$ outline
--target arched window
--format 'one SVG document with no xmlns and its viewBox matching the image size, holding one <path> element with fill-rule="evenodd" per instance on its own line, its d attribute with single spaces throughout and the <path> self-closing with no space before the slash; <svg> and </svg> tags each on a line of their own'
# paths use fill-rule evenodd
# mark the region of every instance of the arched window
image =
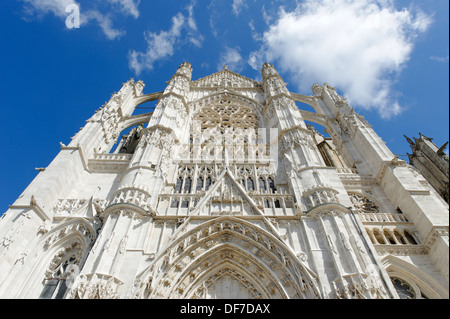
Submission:
<svg viewBox="0 0 450 319">
<path fill-rule="evenodd" d="M 276 192 L 276 189 L 274 181 L 271 176 L 270 178 L 269 176 L 268 180 L 269 188 L 273 194 L 274 193 Z"/>
<path fill-rule="evenodd" d="M 202 177 L 199 177 L 197 180 L 196 191 L 198 192 L 202 190 L 203 188 L 203 186 L 204 182 Z"/>
<path fill-rule="evenodd" d="M 172 199 L 171 204 L 171 208 L 178 208 L 179 203 L 178 199 Z"/>
<path fill-rule="evenodd" d="M 191 192 L 191 184 L 192 186 L 191 178 L 189 177 L 187 177 L 184 182 L 185 182 L 184 185 L 184 193 L 186 194 Z"/>
<path fill-rule="evenodd" d="M 267 190 L 266 181 L 261 177 L 259 180 L 259 187 L 260 191 L 266 192 Z"/>
<path fill-rule="evenodd" d="M 206 179 L 205 190 L 205 191 L 209 191 L 208 190 L 212 183 L 212 179 L 213 178 L 209 177 Z"/>
<path fill-rule="evenodd" d="M 247 183 L 248 190 L 253 190 L 255 189 L 253 180 L 250 176 L 249 178 L 248 176 Z"/>
<path fill-rule="evenodd" d="M 189 206 L 189 200 L 183 200 L 181 204 L 181 208 L 188 208 Z"/>
<path fill-rule="evenodd" d="M 68 283 L 71 276 L 75 274 L 78 270 L 79 259 L 72 253 L 71 255 L 62 258 L 57 266 L 52 269 L 52 275 L 46 278 L 44 282 L 44 287 L 39 297 L 41 299 L 62 299 L 65 295 L 68 289 Z M 79 246 L 76 243 L 75 246 Z"/>
<path fill-rule="evenodd" d="M 183 178 L 180 176 L 177 181 L 175 189 L 175 193 L 181 193 L 183 181 Z"/>
</svg>

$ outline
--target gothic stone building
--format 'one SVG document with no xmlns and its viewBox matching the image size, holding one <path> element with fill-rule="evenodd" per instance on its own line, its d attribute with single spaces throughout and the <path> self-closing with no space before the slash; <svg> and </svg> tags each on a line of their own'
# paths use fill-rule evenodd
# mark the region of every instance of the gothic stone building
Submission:
<svg viewBox="0 0 450 319">
<path fill-rule="evenodd" d="M 271 64 L 262 66 L 262 82 L 246 78 L 227 69 L 192 82 L 191 64 L 183 63 L 172 77 L 164 91 L 144 94 L 144 82 L 131 80 L 89 119 L 68 145 L 61 144 L 61 151 L 47 168 L 41 172 L 0 220 L 0 298 L 301 298 L 305 299 L 412 298 L 449 298 L 449 278 L 448 205 L 439 198 L 421 174 L 393 154 L 364 118 L 356 113 L 330 85 L 313 85 L 311 96 L 288 92 L 286 84 Z M 135 114 L 135 107 L 150 101 L 157 103 L 153 113 Z"/>
<path fill-rule="evenodd" d="M 449 201 L 449 157 L 444 152 L 449 142 L 447 142 L 439 148 L 433 141 L 434 140 L 419 133 L 420 138 L 414 138 L 414 143 L 409 137 L 405 136 L 412 150 L 412 154 L 407 154 L 411 165 L 415 167 L 426 179 L 440 196 L 445 200 L 448 205 Z"/>
</svg>

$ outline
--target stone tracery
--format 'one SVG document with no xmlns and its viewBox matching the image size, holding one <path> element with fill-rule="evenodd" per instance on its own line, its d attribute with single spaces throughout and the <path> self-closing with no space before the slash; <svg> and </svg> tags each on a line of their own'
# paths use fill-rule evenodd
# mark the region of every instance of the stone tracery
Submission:
<svg viewBox="0 0 450 319">
<path fill-rule="evenodd" d="M 155 293 L 161 297 L 168 294 L 174 298 L 185 296 L 179 294 L 180 290 L 186 293 L 191 290 L 195 280 L 204 277 L 200 273 L 205 271 L 209 274 L 214 265 L 239 265 L 243 269 L 253 269 L 260 278 L 264 278 L 264 284 L 260 284 L 261 287 L 272 287 L 269 293 L 265 292 L 263 296 L 283 298 L 316 298 L 320 296 L 316 281 L 316 275 L 310 270 L 277 239 L 268 233 L 242 220 L 231 218 L 220 217 L 204 224 L 195 229 L 180 235 L 167 248 L 165 254 L 157 257 L 149 272 L 142 275 L 140 280 L 147 281 L 150 276 L 153 282 L 158 281 L 165 281 L 167 289 L 162 289 Z M 291 282 L 283 288 L 278 283 L 287 281 Z M 210 275 L 200 281 L 208 280 Z M 154 272 L 155 268 L 163 272 Z M 274 273 L 271 269 L 276 269 Z"/>
</svg>

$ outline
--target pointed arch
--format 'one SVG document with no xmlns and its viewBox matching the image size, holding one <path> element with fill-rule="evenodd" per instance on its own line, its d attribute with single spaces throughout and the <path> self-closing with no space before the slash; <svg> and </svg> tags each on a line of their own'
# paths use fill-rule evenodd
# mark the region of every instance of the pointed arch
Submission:
<svg viewBox="0 0 450 319">
<path fill-rule="evenodd" d="M 94 243 L 96 236 L 96 232 L 91 222 L 86 219 L 86 218 L 79 217 L 69 219 L 59 225 L 50 231 L 42 237 L 41 243 L 44 247 L 44 249 L 60 245 L 66 241 L 78 239 L 84 248 L 90 247 Z"/>
<path fill-rule="evenodd" d="M 382 262 L 388 274 L 392 278 L 398 278 L 409 284 L 414 290 L 416 297 L 423 295 L 431 299 L 448 299 L 449 297 L 448 290 L 440 284 L 440 282 L 413 264 L 396 256 L 388 255 L 382 258 Z"/>
<path fill-rule="evenodd" d="M 41 251 L 44 253 L 35 256 L 32 263 L 34 266 L 21 288 L 20 295 L 26 298 L 38 298 L 45 287 L 45 280 L 54 279 L 54 275 L 63 276 L 64 267 L 70 264 L 80 268 L 85 261 L 90 249 L 95 241 L 97 234 L 92 224 L 88 219 L 80 217 L 67 219 L 45 234 L 39 241 L 37 251 Z"/>
<path fill-rule="evenodd" d="M 251 287 L 257 296 L 263 298 L 302 298 L 309 299 L 321 297 L 317 281 L 317 275 L 299 260 L 291 249 L 262 221 L 256 226 L 242 219 L 234 217 L 218 217 L 203 223 L 191 230 L 182 229 L 162 252 L 156 256 L 151 266 L 138 277 L 139 287 L 146 287 L 147 293 L 141 292 L 136 295 L 147 295 L 152 298 L 176 298 L 195 297 L 198 288 L 207 286 L 208 281 L 222 271 L 229 271 L 249 278 L 248 284 L 243 287 Z M 153 288 L 149 290 L 149 282 Z"/>
<path fill-rule="evenodd" d="M 283 288 L 278 282 L 274 281 L 274 274 L 269 272 L 267 268 L 260 262 L 252 257 L 245 251 L 241 248 L 229 243 L 223 243 L 199 257 L 188 269 L 181 274 L 176 284 L 170 293 L 169 298 L 206 298 L 210 297 L 233 299 L 252 298 L 250 299 L 288 298 L 287 292 Z M 235 290 L 229 291 L 229 295 L 224 294 L 217 290 L 218 281 L 227 275 L 233 278 L 239 288 L 246 290 L 243 294 Z"/>
</svg>

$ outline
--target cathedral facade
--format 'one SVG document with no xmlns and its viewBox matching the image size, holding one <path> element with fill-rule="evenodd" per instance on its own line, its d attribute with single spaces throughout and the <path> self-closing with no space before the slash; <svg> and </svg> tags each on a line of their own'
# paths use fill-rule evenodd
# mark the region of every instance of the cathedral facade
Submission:
<svg viewBox="0 0 450 319">
<path fill-rule="evenodd" d="M 89 119 L 68 145 L 61 144 L 61 151 L 47 168 L 43 169 L 0 219 L 0 298 L 49 298 L 104 299 L 119 298 L 158 299 L 348 299 L 449 298 L 449 215 L 448 206 L 418 171 L 392 153 L 366 120 L 355 112 L 333 87 L 326 84 L 313 86 L 311 96 L 289 92 L 285 83 L 272 64 L 263 64 L 261 82 L 244 77 L 226 68 L 209 76 L 193 81 L 191 64 L 183 63 L 176 71 L 163 92 L 144 94 L 144 82 L 129 80 Z M 154 112 L 134 115 L 136 107 L 152 101 L 157 103 Z"/>
</svg>

